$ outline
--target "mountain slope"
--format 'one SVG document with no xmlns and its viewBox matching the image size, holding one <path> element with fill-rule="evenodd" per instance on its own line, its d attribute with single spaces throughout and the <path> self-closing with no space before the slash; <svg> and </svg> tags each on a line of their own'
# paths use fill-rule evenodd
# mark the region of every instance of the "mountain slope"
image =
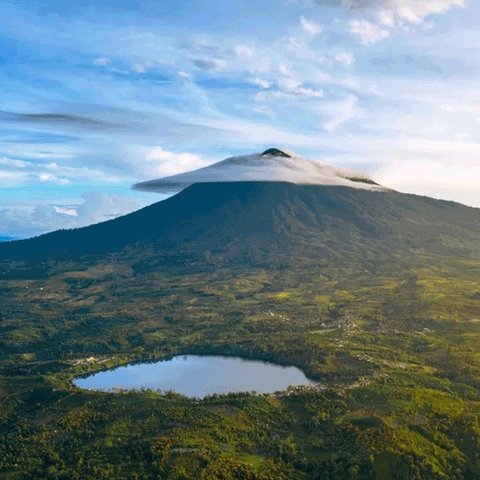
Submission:
<svg viewBox="0 0 480 480">
<path fill-rule="evenodd" d="M 259 257 L 269 258 L 273 255 L 288 258 L 308 256 L 315 258 L 343 255 L 350 257 L 384 255 L 392 255 L 396 252 L 426 252 L 430 255 L 478 256 L 480 252 L 480 210 L 454 203 L 390 191 L 377 192 L 334 186 L 310 186 L 270 182 L 195 184 L 173 197 L 123 217 L 88 227 L 67 231 L 58 231 L 35 238 L 0 245 L 0 260 L 28 260 L 41 259 L 70 260 L 86 255 L 117 254 L 128 247 L 129 257 L 137 247 L 139 254 L 148 255 L 151 248 L 155 255 L 174 258 L 186 255 L 200 259 L 206 250 L 228 262 L 244 261 L 244 257 L 255 251 Z"/>
</svg>

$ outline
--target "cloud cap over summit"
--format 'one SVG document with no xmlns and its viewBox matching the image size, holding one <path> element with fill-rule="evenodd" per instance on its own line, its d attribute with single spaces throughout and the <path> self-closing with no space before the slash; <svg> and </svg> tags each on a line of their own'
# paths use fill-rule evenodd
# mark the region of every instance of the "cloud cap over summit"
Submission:
<svg viewBox="0 0 480 480">
<path fill-rule="evenodd" d="M 296 184 L 319 185 L 337 185 L 370 190 L 384 190 L 384 188 L 377 184 L 365 174 L 351 170 L 332 166 L 322 162 L 310 160 L 289 152 L 275 148 L 271 148 L 261 153 L 256 153 L 231 157 L 203 168 L 188 172 L 139 183 L 133 186 L 137 190 L 162 193 L 171 193 L 176 192 L 196 183 L 257 181 L 272 182 L 287 182 Z"/>
</svg>

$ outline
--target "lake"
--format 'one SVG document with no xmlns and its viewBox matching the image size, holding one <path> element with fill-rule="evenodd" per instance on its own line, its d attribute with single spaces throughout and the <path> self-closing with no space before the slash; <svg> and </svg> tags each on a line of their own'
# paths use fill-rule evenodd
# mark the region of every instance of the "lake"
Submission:
<svg viewBox="0 0 480 480">
<path fill-rule="evenodd" d="M 237 357 L 210 355 L 184 355 L 153 363 L 132 364 L 96 373 L 87 377 L 75 379 L 73 383 L 78 387 L 85 389 L 101 391 L 110 391 L 117 388 L 126 389 L 139 389 L 144 388 L 165 391 L 171 390 L 186 396 L 202 398 L 212 394 L 223 394 L 231 392 L 244 392 L 271 393 L 284 390 L 290 385 L 316 385 L 316 383 L 308 379 L 300 369 L 290 366 L 286 367 L 267 362 L 245 359 Z"/>
</svg>

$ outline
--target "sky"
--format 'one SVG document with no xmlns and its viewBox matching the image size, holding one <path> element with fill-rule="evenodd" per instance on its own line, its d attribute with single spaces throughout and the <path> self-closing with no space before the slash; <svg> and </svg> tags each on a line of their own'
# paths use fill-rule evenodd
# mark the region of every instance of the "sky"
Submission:
<svg viewBox="0 0 480 480">
<path fill-rule="evenodd" d="M 27 237 L 55 229 L 81 226 L 112 218 L 165 198 L 158 194 L 133 191 L 131 184 L 199 168 L 233 155 L 262 151 L 270 147 L 286 148 L 306 157 L 365 172 L 381 184 L 399 190 L 480 206 L 480 0 L 254 0 L 85 0 L 77 3 L 60 0 L 1 0 L 0 5 L 0 236 Z"/>
</svg>

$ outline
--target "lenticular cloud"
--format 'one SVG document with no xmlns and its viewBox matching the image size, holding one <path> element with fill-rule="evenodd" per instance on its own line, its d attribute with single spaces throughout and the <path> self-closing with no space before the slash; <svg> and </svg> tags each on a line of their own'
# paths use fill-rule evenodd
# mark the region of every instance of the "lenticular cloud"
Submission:
<svg viewBox="0 0 480 480">
<path fill-rule="evenodd" d="M 311 160 L 273 148 L 261 153 L 231 157 L 209 166 L 193 171 L 144 182 L 134 185 L 135 189 L 145 191 L 164 193 L 170 193 L 177 192 L 195 183 L 228 182 L 254 181 L 283 182 L 310 185 L 338 185 L 361 189 L 378 190 L 385 189 L 363 174 Z"/>
</svg>

